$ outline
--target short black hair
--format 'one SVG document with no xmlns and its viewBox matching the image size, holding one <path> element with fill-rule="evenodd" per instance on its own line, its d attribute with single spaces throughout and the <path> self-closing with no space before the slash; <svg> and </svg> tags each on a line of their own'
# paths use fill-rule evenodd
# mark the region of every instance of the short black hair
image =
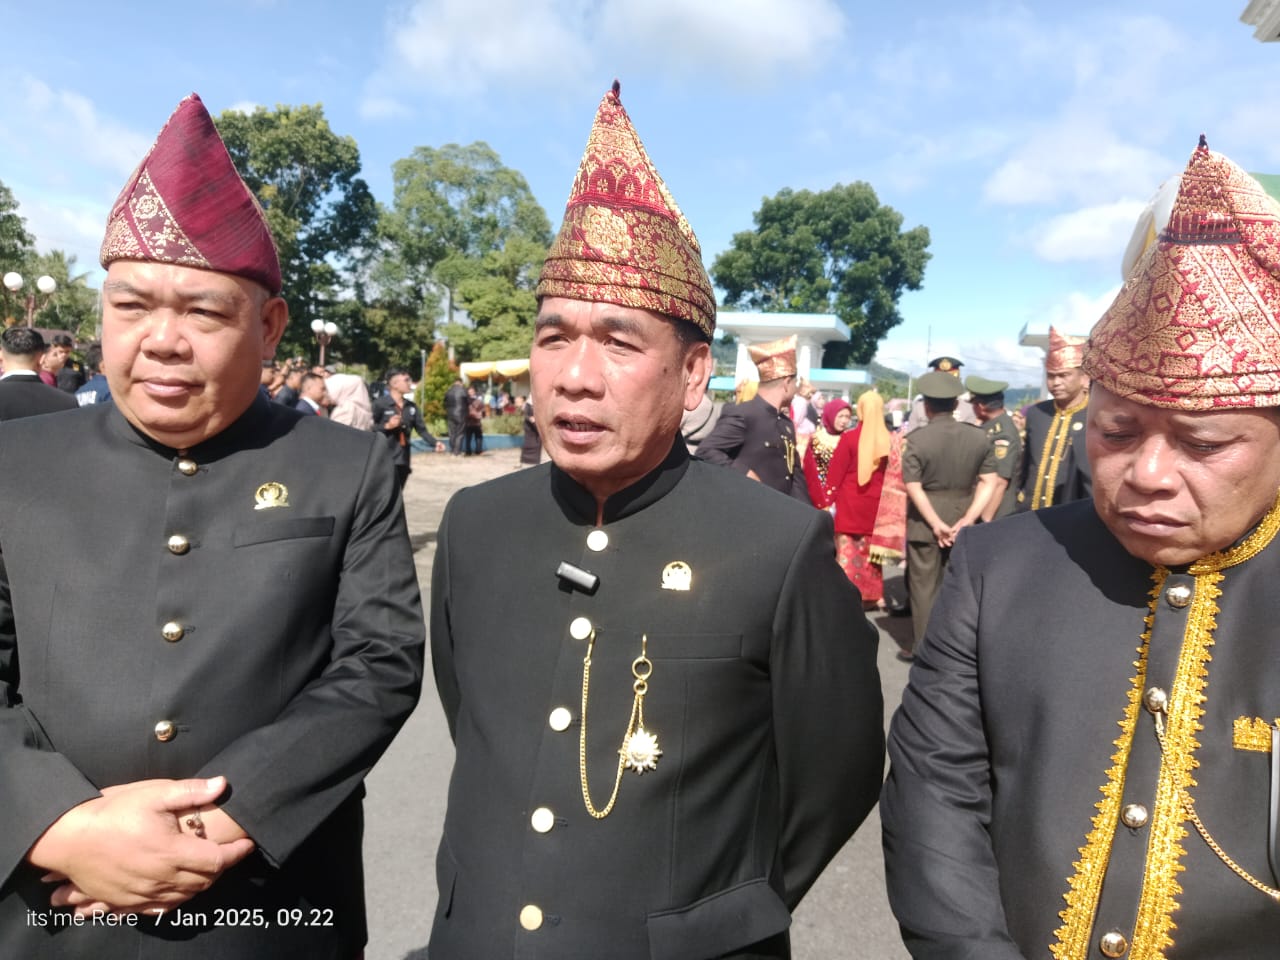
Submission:
<svg viewBox="0 0 1280 960">
<path fill-rule="evenodd" d="M 69 350 L 75 347 L 74 341 L 69 335 L 60 333 L 53 336 L 51 340 L 51 345 L 63 347 Z"/>
<path fill-rule="evenodd" d="M 388 382 L 395 377 L 401 375 L 410 376 L 410 380 L 412 378 L 407 369 L 398 367 L 394 367 L 387 370 L 385 377 L 385 380 Z"/>
<path fill-rule="evenodd" d="M 683 352 L 687 350 L 697 343 L 711 343 L 712 339 L 697 325 L 691 321 L 673 318 L 675 333 Z"/>
<path fill-rule="evenodd" d="M 926 396 L 923 399 L 926 412 L 931 413 L 950 413 L 956 411 L 958 404 L 958 397 L 944 398 L 934 398 Z"/>
<path fill-rule="evenodd" d="M 0 337 L 0 345 L 6 353 L 15 356 L 33 356 L 44 352 L 48 348 L 41 334 L 33 328 L 22 326 L 14 326 L 5 330 Z"/>
<path fill-rule="evenodd" d="M 317 374 L 309 372 L 304 374 L 300 383 L 300 389 L 305 387 L 309 381 L 319 381 L 323 382 L 324 378 Z"/>
<path fill-rule="evenodd" d="M 84 361 L 84 365 L 90 373 L 95 374 L 100 372 L 103 356 L 101 344 L 97 342 L 92 342 L 85 351 Z"/>
<path fill-rule="evenodd" d="M 980 406 L 986 411 L 998 410 L 1005 408 L 1005 400 L 1003 391 L 992 394 L 971 394 L 971 400 Z"/>
</svg>

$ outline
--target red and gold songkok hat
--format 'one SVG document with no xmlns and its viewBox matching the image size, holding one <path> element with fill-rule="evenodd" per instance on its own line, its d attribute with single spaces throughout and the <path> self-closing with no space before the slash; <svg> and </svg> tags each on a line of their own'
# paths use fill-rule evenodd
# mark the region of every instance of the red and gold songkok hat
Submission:
<svg viewBox="0 0 1280 960">
<path fill-rule="evenodd" d="M 149 151 L 126 184 L 111 209 L 99 259 L 104 268 L 118 259 L 171 263 L 245 277 L 264 286 L 273 296 L 280 293 L 282 282 L 278 256 L 273 237 L 255 197 L 238 174 L 206 108 L 195 93 L 180 102 Z"/>
<path fill-rule="evenodd" d="M 1082 366 L 1085 346 L 1088 338 L 1069 336 L 1060 333 L 1051 325 L 1049 331 L 1049 345 L 1045 363 L 1046 373 L 1059 373 Z"/>
<path fill-rule="evenodd" d="M 563 297 L 645 309 L 694 324 L 709 341 L 715 328 L 715 298 L 696 237 L 647 154 L 619 100 L 620 86 L 616 80 L 601 102 L 566 208 L 563 224 L 548 253 L 535 293 L 537 297 Z"/>
<path fill-rule="evenodd" d="M 1280 206 L 1255 180 L 1224 156 L 1210 151 L 1203 136 L 1183 174 L 1169 223 L 1140 259 L 1112 305 L 1092 329 L 1083 368 L 1092 380 L 1118 396 L 1156 407 L 1194 411 L 1280 406 Z"/>
<path fill-rule="evenodd" d="M 797 334 L 783 338 L 765 343 L 749 345 L 748 350 L 751 358 L 758 368 L 760 382 L 764 382 L 797 374 L 796 354 L 798 339 Z"/>
</svg>

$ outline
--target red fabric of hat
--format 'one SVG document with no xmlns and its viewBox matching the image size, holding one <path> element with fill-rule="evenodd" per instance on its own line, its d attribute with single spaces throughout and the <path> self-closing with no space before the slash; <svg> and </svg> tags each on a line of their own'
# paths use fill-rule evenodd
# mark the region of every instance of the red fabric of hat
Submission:
<svg viewBox="0 0 1280 960">
<path fill-rule="evenodd" d="M 648 310 L 695 324 L 709 340 L 715 327 L 715 300 L 696 237 L 647 154 L 619 98 L 620 88 L 617 81 L 602 100 L 566 208 L 563 224 L 548 253 L 535 293 L 540 298 L 548 296 L 613 303 Z"/>
<path fill-rule="evenodd" d="M 1111 393 L 1154 407 L 1199 411 L 1238 407 L 1280 407 L 1280 205 L 1250 176 L 1224 156 L 1210 151 L 1202 137 L 1184 172 L 1169 223 L 1141 257 L 1115 300 L 1091 332 L 1083 371 Z"/>
<path fill-rule="evenodd" d="M 273 237 L 255 197 L 240 177 L 202 101 L 194 92 L 179 104 L 112 207 L 99 257 L 103 267 L 122 259 L 180 264 L 244 277 L 262 285 L 273 295 L 279 294 L 282 284 L 279 260 Z"/>
</svg>

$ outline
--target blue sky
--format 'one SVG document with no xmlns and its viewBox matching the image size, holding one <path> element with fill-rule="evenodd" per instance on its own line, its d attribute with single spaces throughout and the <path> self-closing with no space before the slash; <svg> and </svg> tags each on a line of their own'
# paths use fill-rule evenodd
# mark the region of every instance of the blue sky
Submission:
<svg viewBox="0 0 1280 960">
<path fill-rule="evenodd" d="M 599 99 L 616 75 L 622 82 L 622 98 L 647 148 L 700 238 L 707 264 L 746 228 L 761 200 L 785 187 L 814 189 L 864 179 L 912 225 L 930 227 L 933 253 L 923 288 L 900 301 L 905 321 L 881 345 L 880 360 L 911 372 L 939 353 L 957 354 L 973 372 L 1024 383 L 1038 382 L 1038 352 L 1016 346 L 1024 324 L 1085 333 L 1120 284 L 1120 257 L 1139 213 L 1160 182 L 1182 170 L 1199 134 L 1250 171 L 1280 172 L 1274 97 L 1280 75 L 1280 43 L 1262 44 L 1239 18 L 1246 0 L 1051 3 L 979 2 L 852 3 L 833 0 L 643 0 L 630 4 L 569 0 L 416 0 L 387 4 L 249 0 L 175 4 L 167 2 L 18 4 L 0 0 L 6 43 L 0 78 L 0 179 L 14 192 L 41 249 L 64 248 L 93 268 L 107 208 L 177 102 L 194 89 L 213 111 L 256 105 L 321 103 L 335 132 L 356 138 L 373 195 L 391 203 L 391 165 L 417 146 L 485 140 L 525 176 L 553 223 L 557 223 Z"/>
</svg>

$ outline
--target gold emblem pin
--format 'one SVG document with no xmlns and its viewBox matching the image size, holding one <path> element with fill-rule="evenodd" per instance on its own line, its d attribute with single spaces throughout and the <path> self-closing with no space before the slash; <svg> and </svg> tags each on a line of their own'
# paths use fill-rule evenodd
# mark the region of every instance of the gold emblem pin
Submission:
<svg viewBox="0 0 1280 960">
<path fill-rule="evenodd" d="M 267 509 L 288 506 L 288 489 L 282 484 L 274 481 L 265 483 L 258 487 L 255 493 L 255 510 Z"/>
<path fill-rule="evenodd" d="M 1272 746 L 1272 734 L 1273 726 L 1262 718 L 1237 717 L 1233 725 L 1233 745 L 1235 749 L 1245 751 L 1270 753 Z M 1280 726 L 1280 719 L 1276 719 L 1276 724 Z"/>
<path fill-rule="evenodd" d="M 682 561 L 673 561 L 665 566 L 662 572 L 661 588 L 665 590 L 689 591 L 691 586 L 692 572 L 688 564 Z"/>
</svg>

